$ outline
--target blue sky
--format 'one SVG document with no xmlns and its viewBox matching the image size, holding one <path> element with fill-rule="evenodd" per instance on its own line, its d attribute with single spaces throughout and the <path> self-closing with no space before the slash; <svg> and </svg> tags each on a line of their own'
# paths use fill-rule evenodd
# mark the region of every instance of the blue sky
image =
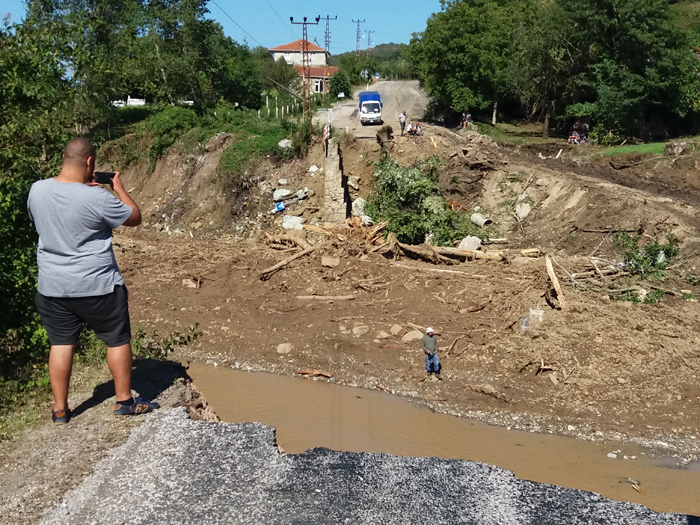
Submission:
<svg viewBox="0 0 700 525">
<path fill-rule="evenodd" d="M 337 21 L 331 21 L 331 53 L 336 54 L 356 49 L 356 25 L 351 20 L 367 20 L 361 26 L 362 34 L 361 45 L 364 50 L 367 46 L 366 30 L 375 30 L 371 35 L 372 45 L 391 42 L 408 43 L 412 33 L 424 30 L 428 18 L 432 13 L 440 10 L 440 0 L 356 0 L 349 2 L 314 0 L 214 0 L 222 9 L 210 1 L 208 5 L 211 17 L 222 25 L 226 34 L 241 43 L 245 38 L 252 48 L 260 44 L 266 47 L 273 47 L 301 38 L 302 32 L 301 26 L 292 26 L 289 22 L 290 15 L 298 22 L 306 15 L 310 20 L 317 16 L 338 16 Z M 25 14 L 24 0 L 0 0 L 0 16 L 10 12 L 13 21 L 19 21 Z M 323 48 L 325 24 L 323 20 L 320 26 L 309 26 L 309 38 L 313 43 L 314 37 Z M 241 26 L 242 31 L 228 16 Z"/>
</svg>

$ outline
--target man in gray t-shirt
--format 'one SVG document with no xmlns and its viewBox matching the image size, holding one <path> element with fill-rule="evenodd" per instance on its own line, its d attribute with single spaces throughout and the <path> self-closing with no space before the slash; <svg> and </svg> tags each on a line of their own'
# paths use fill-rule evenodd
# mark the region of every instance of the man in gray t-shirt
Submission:
<svg viewBox="0 0 700 525">
<path fill-rule="evenodd" d="M 112 230 L 120 226 L 138 226 L 141 221 L 140 210 L 124 188 L 118 172 L 114 174 L 111 185 L 118 199 L 94 182 L 95 150 L 85 139 L 73 139 L 67 143 L 61 172 L 57 177 L 35 182 L 29 193 L 28 210 L 39 235 L 37 255 L 39 278 L 36 305 L 50 341 L 49 372 L 54 399 L 53 422 L 59 424 L 68 423 L 72 414 L 68 406 L 68 393 L 73 357 L 83 325 L 93 330 L 107 344 L 107 362 L 114 379 L 117 404 L 114 415 L 128 415 L 152 411 L 158 405 L 131 397 L 131 375 L 132 361 L 127 292 L 112 249 Z"/>
</svg>

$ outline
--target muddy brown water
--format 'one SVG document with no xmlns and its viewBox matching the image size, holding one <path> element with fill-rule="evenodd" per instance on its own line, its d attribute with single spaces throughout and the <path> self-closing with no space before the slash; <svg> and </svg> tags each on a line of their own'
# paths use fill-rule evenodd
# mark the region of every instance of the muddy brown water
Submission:
<svg viewBox="0 0 700 525">
<path fill-rule="evenodd" d="M 700 515 L 700 471 L 668 468 L 636 445 L 622 445 L 618 443 L 594 443 L 566 437 L 509 430 L 458 417 L 435 413 L 425 408 L 414 406 L 409 399 L 363 389 L 342 386 L 320 381 L 261 373 L 242 372 L 226 367 L 215 367 L 192 361 L 188 372 L 215 412 L 226 422 L 257 422 L 276 427 L 277 442 L 286 453 L 300 453 L 311 448 L 322 447 L 340 451 L 388 453 L 403 456 L 453 458 L 487 463 L 509 470 L 522 479 L 596 492 L 616 500 L 639 503 L 658 511 Z M 637 456 L 636 460 L 610 459 L 606 454 L 618 450 L 622 452 L 617 456 Z M 643 495 L 635 491 L 626 478 L 638 479 Z"/>
</svg>

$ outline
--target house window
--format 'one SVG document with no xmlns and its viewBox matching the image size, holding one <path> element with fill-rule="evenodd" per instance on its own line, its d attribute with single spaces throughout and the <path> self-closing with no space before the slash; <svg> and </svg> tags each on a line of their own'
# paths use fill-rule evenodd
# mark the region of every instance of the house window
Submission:
<svg viewBox="0 0 700 525">
<path fill-rule="evenodd" d="M 322 93 L 323 91 L 323 80 L 316 79 L 315 81 L 314 79 L 314 91 L 317 93 Z"/>
</svg>

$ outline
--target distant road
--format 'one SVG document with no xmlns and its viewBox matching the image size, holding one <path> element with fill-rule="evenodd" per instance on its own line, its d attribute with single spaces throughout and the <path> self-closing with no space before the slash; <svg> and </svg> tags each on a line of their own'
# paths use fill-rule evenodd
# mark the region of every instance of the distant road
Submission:
<svg viewBox="0 0 700 525">
<path fill-rule="evenodd" d="M 369 86 L 371 90 L 378 91 L 381 96 L 383 105 L 382 114 L 384 121 L 392 126 L 395 132 L 399 131 L 398 115 L 405 110 L 409 121 L 422 120 L 427 108 L 429 98 L 420 90 L 418 81 L 412 80 L 410 81 L 381 81 Z M 359 123 L 358 92 L 366 90 L 356 88 L 353 99 L 334 105 L 332 111 L 332 124 L 336 130 L 347 129 L 357 137 L 374 137 L 379 126 L 375 125 L 363 126 Z M 314 118 L 315 122 L 323 124 L 327 121 L 327 113 L 319 111 Z"/>
</svg>

